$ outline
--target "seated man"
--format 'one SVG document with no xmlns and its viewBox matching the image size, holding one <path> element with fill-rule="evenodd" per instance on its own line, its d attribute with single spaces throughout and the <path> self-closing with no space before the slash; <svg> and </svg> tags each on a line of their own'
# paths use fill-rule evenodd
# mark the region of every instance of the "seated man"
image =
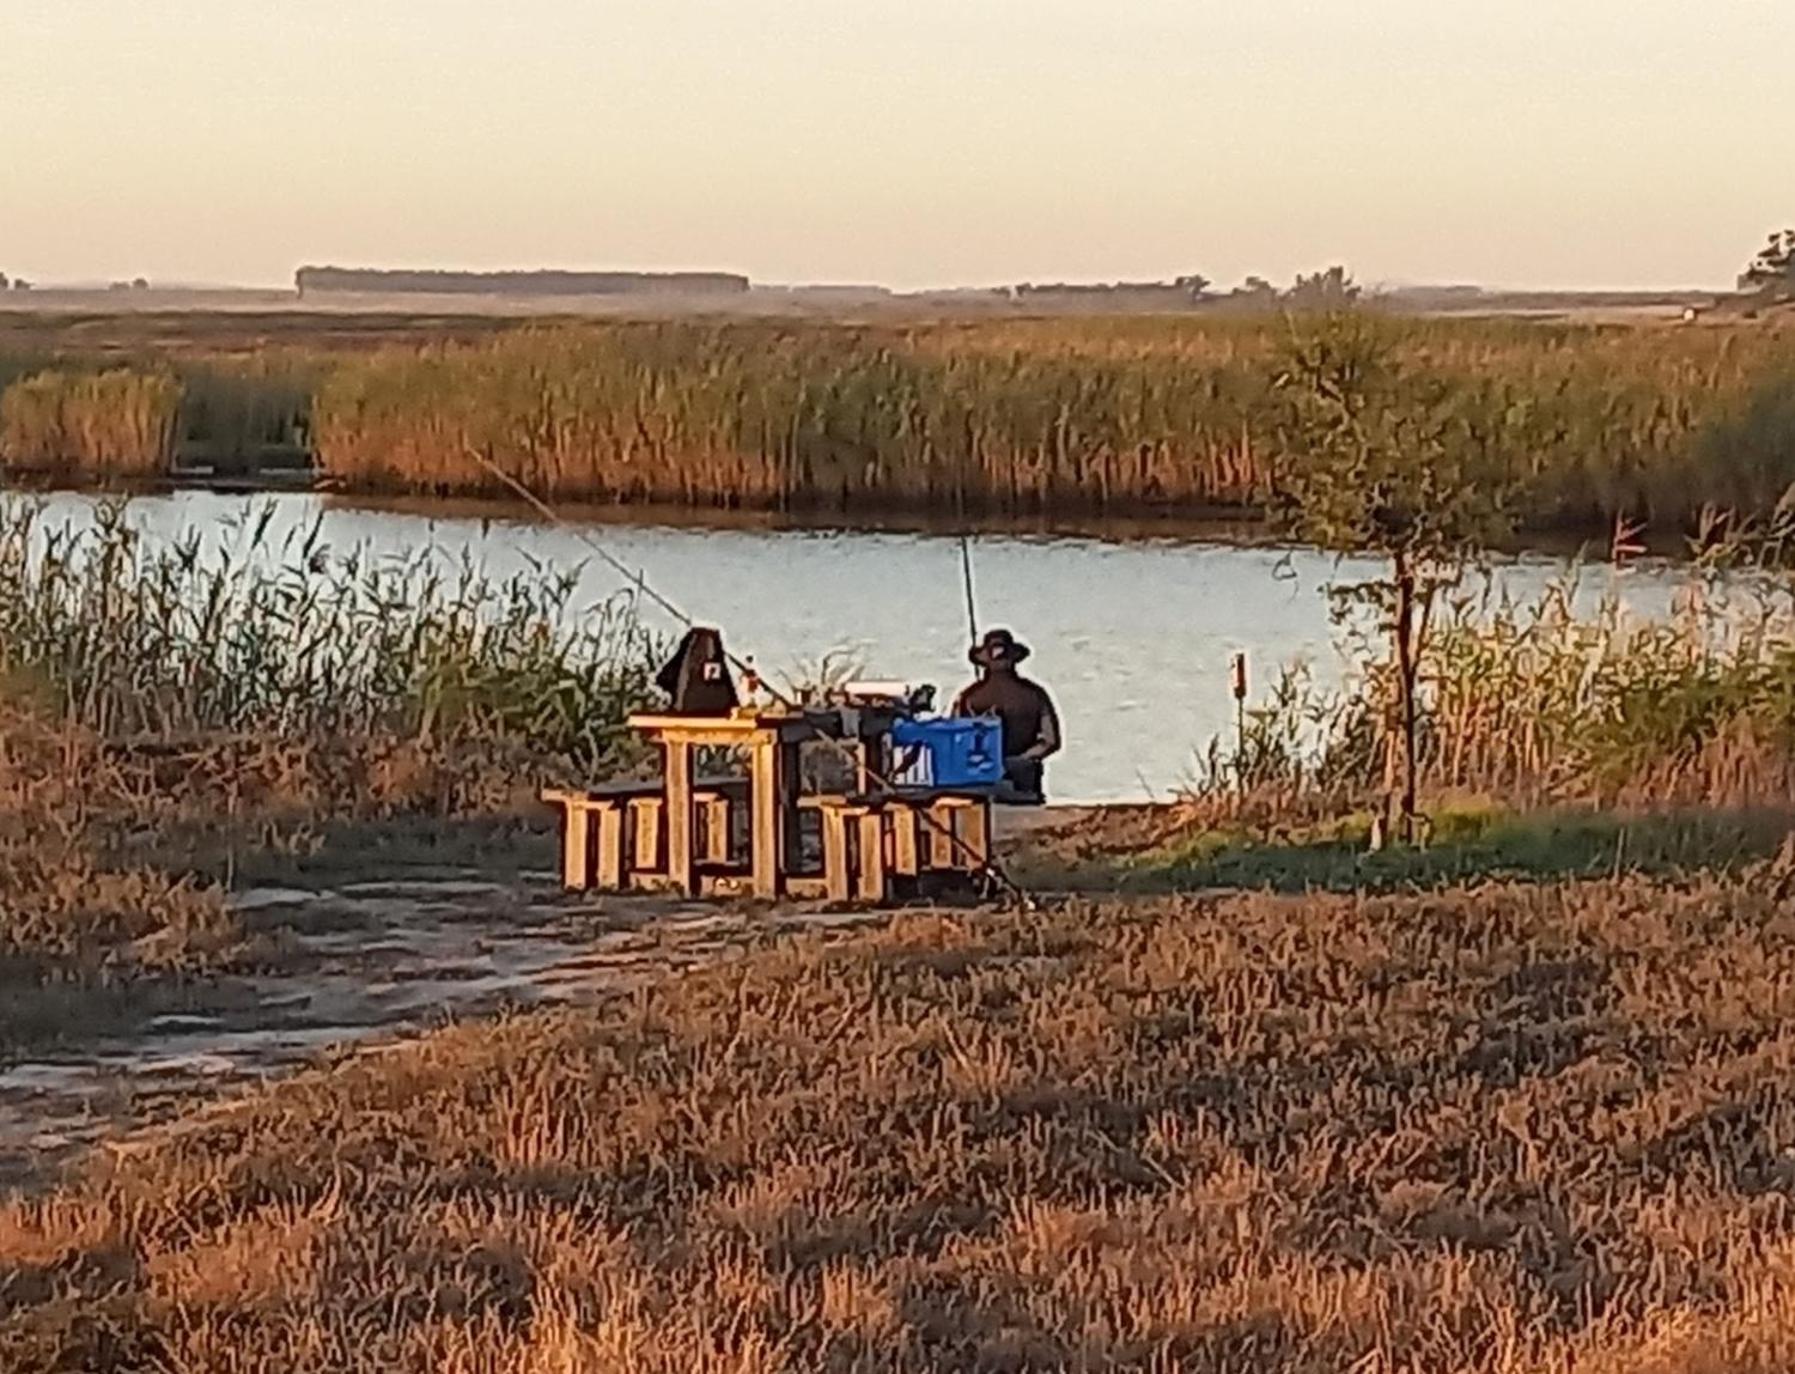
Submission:
<svg viewBox="0 0 1795 1374">
<path fill-rule="evenodd" d="M 995 716 L 1002 720 L 1006 781 L 1015 801 L 1038 805 L 1044 801 L 1043 761 L 1060 750 L 1062 742 L 1060 722 L 1052 700 L 1040 685 L 1019 675 L 1018 666 L 1031 652 L 1006 629 L 990 630 L 968 656 L 982 670 L 979 680 L 963 691 L 954 703 L 954 714 L 964 717 Z"/>
</svg>

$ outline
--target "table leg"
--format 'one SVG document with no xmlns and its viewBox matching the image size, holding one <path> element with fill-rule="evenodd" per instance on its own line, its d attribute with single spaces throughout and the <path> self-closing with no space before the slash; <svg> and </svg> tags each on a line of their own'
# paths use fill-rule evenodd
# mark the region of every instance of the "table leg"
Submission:
<svg viewBox="0 0 1795 1374">
<path fill-rule="evenodd" d="M 669 740 L 666 744 L 665 774 L 667 857 L 669 875 L 688 895 L 699 895 L 693 853 L 694 809 L 692 791 L 693 748 L 689 742 Z"/>
<path fill-rule="evenodd" d="M 858 817 L 859 864 L 857 878 L 858 897 L 873 905 L 885 905 L 889 896 L 884 847 L 883 816 L 879 810 L 869 810 Z"/>
<path fill-rule="evenodd" d="M 569 890 L 583 891 L 591 886 L 591 854 L 590 813 L 585 805 L 578 801 L 568 801 L 565 805 L 563 848 L 563 886 Z"/>
<path fill-rule="evenodd" d="M 852 894 L 849 856 L 848 817 L 844 808 L 838 805 L 824 807 L 822 813 L 826 892 L 828 901 L 839 903 L 847 902 Z"/>
<path fill-rule="evenodd" d="M 622 890 L 623 884 L 624 812 L 618 805 L 608 805 L 598 815 L 598 869 L 597 882 L 599 887 L 608 891 Z"/>
<path fill-rule="evenodd" d="M 750 785 L 752 882 L 754 895 L 767 900 L 780 896 L 785 865 L 786 779 L 782 776 L 780 747 L 774 739 L 756 740 L 751 749 L 751 776 Z"/>
</svg>

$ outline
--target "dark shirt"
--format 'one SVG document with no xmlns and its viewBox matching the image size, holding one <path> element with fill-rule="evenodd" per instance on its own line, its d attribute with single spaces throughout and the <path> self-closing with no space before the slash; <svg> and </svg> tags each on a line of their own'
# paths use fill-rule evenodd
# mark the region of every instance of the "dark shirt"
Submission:
<svg viewBox="0 0 1795 1374">
<path fill-rule="evenodd" d="M 1045 723 L 1053 720 L 1056 740 L 1058 736 L 1058 717 L 1050 697 L 1041 686 L 1015 673 L 994 671 L 967 688 L 955 703 L 956 713 L 963 716 L 998 716 L 1002 722 L 1004 754 L 1010 758 L 1019 755 L 1041 743 Z"/>
</svg>

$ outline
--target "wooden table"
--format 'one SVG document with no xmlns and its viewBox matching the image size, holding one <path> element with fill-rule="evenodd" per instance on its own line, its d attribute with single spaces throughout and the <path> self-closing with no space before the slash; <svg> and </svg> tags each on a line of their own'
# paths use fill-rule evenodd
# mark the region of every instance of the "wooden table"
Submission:
<svg viewBox="0 0 1795 1374">
<path fill-rule="evenodd" d="M 750 858 L 750 889 L 755 896 L 773 898 L 784 894 L 795 832 L 795 804 L 799 775 L 798 746 L 805 741 L 827 737 L 827 722 L 811 715 L 792 713 L 758 713 L 715 717 L 640 715 L 630 717 L 628 725 L 662 750 L 665 805 L 666 865 L 669 887 L 694 895 L 701 893 L 695 851 L 694 754 L 700 747 L 744 748 L 749 756 Z"/>
<path fill-rule="evenodd" d="M 543 799 L 564 808 L 563 879 L 569 889 L 668 891 L 694 897 L 712 895 L 887 900 L 894 880 L 912 886 L 924 874 L 976 874 L 990 861 L 990 794 L 977 790 L 893 790 L 880 780 L 889 775 L 890 716 L 873 710 L 753 711 L 717 717 L 633 715 L 628 724 L 663 753 L 662 783 L 613 784 L 587 791 L 544 790 Z M 854 753 L 858 763 L 854 791 L 801 797 L 800 745 L 830 739 Z M 695 755 L 708 747 L 746 752 L 748 778 L 699 779 Z M 819 813 L 823 871 L 804 871 L 799 835 L 801 807 Z M 731 856 L 729 819 L 746 803 L 750 825 L 747 863 Z M 701 813 L 704 817 L 702 854 L 699 843 Z"/>
</svg>

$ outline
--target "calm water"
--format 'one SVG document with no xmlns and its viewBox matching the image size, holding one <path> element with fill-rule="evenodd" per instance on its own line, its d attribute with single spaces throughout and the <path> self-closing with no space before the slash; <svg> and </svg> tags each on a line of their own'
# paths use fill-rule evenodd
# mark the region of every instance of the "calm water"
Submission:
<svg viewBox="0 0 1795 1374">
<path fill-rule="evenodd" d="M 1338 680 L 1340 661 L 1325 591 L 1329 582 L 1365 577 L 1374 565 L 1317 553 L 1163 537 L 1116 542 L 1086 537 L 982 535 L 973 544 L 981 626 L 1008 626 L 1034 647 L 1029 671 L 1056 694 L 1067 727 L 1068 749 L 1049 769 L 1049 791 L 1060 801 L 1108 801 L 1162 796 L 1191 778 L 1195 756 L 1215 734 L 1233 729 L 1227 670 L 1231 653 L 1248 652 L 1255 696 L 1283 663 L 1306 658 L 1319 682 Z M 969 676 L 958 540 L 943 535 L 833 530 L 710 529 L 606 522 L 583 530 L 697 619 L 723 627 L 726 644 L 777 682 L 832 653 L 850 654 L 867 676 L 936 683 L 946 696 Z M 433 546 L 453 555 L 468 551 L 499 575 L 523 570 L 531 558 L 582 569 L 582 604 L 610 596 L 620 584 L 576 530 L 481 514 L 422 514 L 334 504 L 312 494 L 254 498 L 276 505 L 275 529 L 322 517 L 328 542 L 398 552 Z M 243 498 L 193 492 L 134 500 L 127 517 L 153 540 L 218 526 L 249 505 Z M 1618 582 L 1625 600 L 1643 614 L 1663 614 L 1682 578 L 1673 566 L 1631 567 Z M 1564 559 L 1537 555 L 1504 562 L 1495 573 L 1503 590 L 1522 596 L 1537 592 L 1567 567 Z M 49 498 L 52 517 L 90 519 L 93 499 L 68 493 Z M 1597 568 L 1583 578 L 1591 599 L 1612 583 L 1613 574 Z"/>
</svg>

